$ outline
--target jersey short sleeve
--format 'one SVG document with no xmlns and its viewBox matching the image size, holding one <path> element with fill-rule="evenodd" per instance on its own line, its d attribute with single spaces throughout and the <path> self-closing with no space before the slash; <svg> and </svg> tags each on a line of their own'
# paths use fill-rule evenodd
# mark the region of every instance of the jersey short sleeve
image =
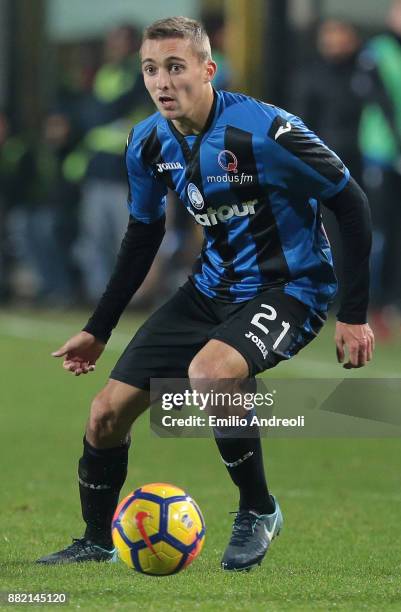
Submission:
<svg viewBox="0 0 401 612">
<path fill-rule="evenodd" d="M 134 131 L 133 129 L 128 137 L 125 157 L 126 161 L 128 184 L 129 189 L 128 194 L 127 203 L 130 214 L 136 219 L 144 223 L 152 223 L 156 221 L 164 214 L 166 206 L 166 201 L 167 187 L 153 176 L 150 169 L 146 168 L 141 157 L 141 143 L 135 140 Z"/>
<path fill-rule="evenodd" d="M 308 129 L 298 117 L 286 113 L 282 115 L 278 114 L 273 120 L 268 131 L 268 141 L 266 165 L 269 183 L 285 189 L 319 199 L 328 199 L 334 196 L 342 190 L 348 182 L 350 175 L 349 171 L 337 155 L 322 142 L 315 133 Z"/>
</svg>

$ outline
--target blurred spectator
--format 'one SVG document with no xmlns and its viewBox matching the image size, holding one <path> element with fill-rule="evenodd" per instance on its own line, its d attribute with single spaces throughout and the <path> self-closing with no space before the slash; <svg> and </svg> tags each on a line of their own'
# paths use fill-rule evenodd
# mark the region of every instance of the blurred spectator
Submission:
<svg viewBox="0 0 401 612">
<path fill-rule="evenodd" d="M 359 94 L 356 73 L 361 42 L 358 32 L 350 22 L 332 18 L 320 23 L 317 34 L 317 44 L 318 56 L 314 62 L 306 66 L 294 80 L 294 89 L 292 93 L 292 110 L 302 118 L 308 126 L 316 132 L 344 161 L 357 181 L 361 182 L 361 157 L 358 145 L 358 137 L 359 123 L 363 107 L 363 103 Z"/>
<path fill-rule="evenodd" d="M 358 136 L 360 120 L 363 109 L 363 101 L 358 91 L 358 78 L 357 74 L 358 56 L 361 46 L 361 40 L 355 27 L 349 22 L 339 19 L 330 18 L 320 23 L 317 33 L 317 47 L 318 55 L 314 62 L 305 66 L 294 80 L 294 89 L 292 93 L 292 111 L 299 115 L 307 125 L 317 133 L 320 138 L 341 157 L 355 179 L 360 183 L 362 178 L 362 159 L 358 144 Z M 323 207 L 322 212 L 325 227 L 331 243 L 336 272 L 341 285 L 342 256 L 338 225 L 333 213 Z"/>
<path fill-rule="evenodd" d="M 216 75 L 213 81 L 213 85 L 215 89 L 229 89 L 231 85 L 232 75 L 232 69 L 224 48 L 225 42 L 225 25 L 224 16 L 220 14 L 206 14 L 202 20 L 206 30 L 208 32 L 211 44 L 213 58 L 216 62 L 218 67 Z"/>
<path fill-rule="evenodd" d="M 128 214 L 125 204 L 127 196 L 127 184 L 124 157 L 125 142 L 132 125 L 147 116 L 152 110 L 143 82 L 138 52 L 139 42 L 135 29 L 130 26 L 122 26 L 113 30 L 107 35 L 104 48 L 104 63 L 96 73 L 91 93 L 83 98 L 80 110 L 80 126 L 86 134 L 67 161 L 71 177 L 78 181 L 83 180 L 79 238 L 76 251 L 82 269 L 84 284 L 88 300 L 95 302 L 101 295 L 115 263 L 115 258 L 128 221 Z"/>
<path fill-rule="evenodd" d="M 32 152 L 22 138 L 15 134 L 11 133 L 10 123 L 6 114 L 0 111 L 0 303 L 9 300 L 12 296 L 11 274 L 14 260 L 16 256 L 16 246 L 12 238 L 12 217 L 18 208 L 26 204 L 30 197 L 30 191 L 33 183 L 35 171 Z"/>
<path fill-rule="evenodd" d="M 21 251 L 23 258 L 32 267 L 37 279 L 36 300 L 39 305 L 66 306 L 74 304 L 79 295 L 79 279 L 72 260 L 72 246 L 77 234 L 77 215 L 79 200 L 79 192 L 76 185 L 69 180 L 65 172 L 64 161 L 76 143 L 76 137 L 68 116 L 54 111 L 44 118 L 41 135 L 34 152 L 34 175 L 29 184 L 29 192 L 19 211 Z"/>
<path fill-rule="evenodd" d="M 58 107 L 71 117 L 76 125 L 82 118 L 82 108 L 88 96 L 92 89 L 94 79 L 101 62 L 102 47 L 101 41 L 97 40 L 82 40 L 78 43 L 62 44 L 57 45 L 54 50 L 56 59 L 57 73 L 54 84 L 55 99 L 57 100 Z"/>
<path fill-rule="evenodd" d="M 372 208 L 374 225 L 374 244 L 372 262 L 372 278 L 373 302 L 377 310 L 375 314 L 376 331 L 384 337 L 387 332 L 389 306 L 401 308 L 401 0 L 397 0 L 392 3 L 388 16 L 388 30 L 369 41 L 360 58 L 359 90 L 366 103 L 361 124 L 360 141 L 365 163 L 364 177 Z"/>
</svg>

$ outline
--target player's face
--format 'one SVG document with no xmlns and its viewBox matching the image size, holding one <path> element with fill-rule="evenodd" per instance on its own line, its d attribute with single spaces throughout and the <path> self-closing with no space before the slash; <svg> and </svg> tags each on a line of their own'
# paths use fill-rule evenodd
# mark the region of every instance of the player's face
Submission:
<svg viewBox="0 0 401 612">
<path fill-rule="evenodd" d="M 216 65 L 211 61 L 201 61 L 199 57 L 194 50 L 189 40 L 177 38 L 144 41 L 141 51 L 143 72 L 145 85 L 157 108 L 168 120 L 191 120 L 210 99 L 210 83 L 216 71 Z"/>
</svg>

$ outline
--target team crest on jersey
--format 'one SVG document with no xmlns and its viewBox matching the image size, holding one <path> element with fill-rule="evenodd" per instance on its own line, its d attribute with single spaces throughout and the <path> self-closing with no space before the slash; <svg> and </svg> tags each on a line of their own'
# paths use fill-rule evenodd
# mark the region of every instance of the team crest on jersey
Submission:
<svg viewBox="0 0 401 612">
<path fill-rule="evenodd" d="M 228 150 L 222 150 L 218 155 L 217 161 L 221 168 L 227 172 L 237 173 L 238 160 L 234 153 Z"/>
<path fill-rule="evenodd" d="M 198 188 L 193 183 L 189 183 L 187 187 L 187 193 L 190 201 L 194 208 L 198 210 L 202 209 L 204 205 L 204 200 L 202 195 Z"/>
</svg>

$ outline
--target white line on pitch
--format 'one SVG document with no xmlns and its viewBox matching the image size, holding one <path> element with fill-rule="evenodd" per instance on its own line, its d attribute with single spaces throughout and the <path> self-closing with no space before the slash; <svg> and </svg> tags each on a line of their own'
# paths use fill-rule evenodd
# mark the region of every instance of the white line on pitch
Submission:
<svg viewBox="0 0 401 612">
<path fill-rule="evenodd" d="M 61 344 L 73 334 L 79 332 L 79 326 L 72 322 L 69 324 L 57 322 L 39 320 L 32 317 L 6 314 L 0 312 L 0 334 L 10 337 L 42 341 L 49 341 L 57 344 Z M 342 377 L 341 369 L 336 368 L 337 364 L 303 357 L 296 362 L 291 361 L 289 365 L 297 376 L 325 375 L 326 378 L 332 378 L 335 371 L 337 371 L 337 377 Z M 132 334 L 116 331 L 114 331 L 111 339 L 108 345 L 108 351 L 119 352 L 126 347 L 137 328 L 133 327 Z M 400 372 L 384 370 L 375 368 L 374 373 L 374 377 L 381 378 L 400 378 Z"/>
</svg>

